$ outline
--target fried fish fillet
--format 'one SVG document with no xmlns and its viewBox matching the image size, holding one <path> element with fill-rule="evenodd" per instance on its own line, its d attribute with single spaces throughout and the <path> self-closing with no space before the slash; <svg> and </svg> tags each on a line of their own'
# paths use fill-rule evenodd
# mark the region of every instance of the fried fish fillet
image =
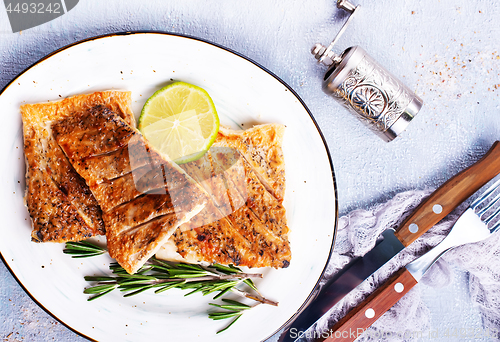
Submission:
<svg viewBox="0 0 500 342">
<path fill-rule="evenodd" d="M 233 130 L 223 127 L 220 128 L 219 133 L 216 139 L 215 146 L 228 147 L 238 150 L 244 157 L 249 164 L 254 168 L 259 179 L 269 192 L 281 202 L 283 201 L 285 190 L 285 165 L 282 144 L 284 136 L 285 126 L 278 124 L 266 124 L 262 125 L 258 125 L 246 130 Z"/>
<path fill-rule="evenodd" d="M 80 95 L 53 102 L 22 105 L 21 109 L 23 128 L 24 150 L 26 162 L 26 189 L 25 200 L 32 222 L 32 240 L 39 242 L 54 242 L 77 241 L 96 235 L 104 235 L 104 225 L 101 215 L 101 210 L 84 180 L 75 170 L 54 139 L 52 134 L 51 123 L 65 118 L 72 115 L 72 113 L 94 107 L 98 104 L 115 111 L 131 125 L 135 124 L 131 109 L 131 99 L 130 92 L 107 91 L 84 95 Z"/>
<path fill-rule="evenodd" d="M 285 208 L 281 205 L 285 187 L 284 180 L 284 161 L 281 147 L 284 127 L 272 124 L 256 126 L 245 134 L 224 129 L 204 159 L 182 165 L 186 172 L 199 182 L 211 196 L 209 203 L 193 220 L 179 228 L 157 254 L 158 258 L 176 261 L 230 264 L 252 267 L 266 267 L 271 266 L 277 268 L 287 267 L 291 259 L 291 251 L 288 239 L 289 229 L 287 225 Z M 266 156 L 270 154 L 274 155 L 274 163 L 262 160 L 258 163 L 247 159 L 252 155 Z M 279 199 L 267 189 L 273 188 L 279 195 Z M 247 155 L 238 149 L 226 146 L 239 146 Z M 260 179 L 269 179 L 266 187 Z M 271 132 L 271 136 L 256 137 L 255 135 L 264 135 Z M 269 175 L 277 175 L 277 179 L 271 180 Z"/>
<path fill-rule="evenodd" d="M 103 106 L 96 106 L 89 109 L 76 112 L 71 116 L 52 124 L 53 136 L 77 172 L 85 179 L 102 210 L 109 254 L 129 273 L 134 273 L 152 256 L 180 225 L 188 221 L 202 209 L 207 201 L 207 195 L 200 186 L 179 167 L 148 144 L 141 134 L 129 125 L 113 111 Z"/>
</svg>

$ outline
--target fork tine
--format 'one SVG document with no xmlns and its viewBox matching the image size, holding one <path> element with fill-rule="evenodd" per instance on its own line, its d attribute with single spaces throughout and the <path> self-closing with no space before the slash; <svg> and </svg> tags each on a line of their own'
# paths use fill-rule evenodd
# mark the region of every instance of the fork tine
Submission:
<svg viewBox="0 0 500 342">
<path fill-rule="evenodd" d="M 495 198 L 494 198 L 482 209 L 478 212 L 477 211 L 477 215 L 481 217 L 484 214 L 492 208 L 500 199 L 500 193 L 498 194 L 497 194 Z"/>
<path fill-rule="evenodd" d="M 500 212 L 500 207 L 498 207 L 495 212 L 490 215 L 489 217 L 482 221 L 484 222 L 484 223 L 488 225 L 491 221 L 497 217 Z"/>
<path fill-rule="evenodd" d="M 500 221 L 497 222 L 497 223 L 490 228 L 490 232 L 493 233 L 497 231 L 500 227 Z"/>
<path fill-rule="evenodd" d="M 499 179 L 478 198 L 469 206 L 474 210 L 485 201 L 499 188 L 500 184 L 500 179 Z M 491 206 L 487 206 L 488 208 Z"/>
</svg>

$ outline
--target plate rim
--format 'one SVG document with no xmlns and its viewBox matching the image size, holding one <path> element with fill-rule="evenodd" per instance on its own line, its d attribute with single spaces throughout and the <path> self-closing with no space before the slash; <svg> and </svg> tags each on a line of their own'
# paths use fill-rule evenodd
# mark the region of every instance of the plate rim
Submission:
<svg viewBox="0 0 500 342">
<path fill-rule="evenodd" d="M 273 336 L 295 319 L 307 306 L 312 300 L 317 290 L 326 270 L 332 255 L 337 236 L 338 220 L 338 197 L 336 180 L 333 163 L 329 148 L 325 138 L 319 126 L 311 112 L 305 103 L 295 90 L 278 76 L 264 66 L 244 55 L 232 49 L 206 39 L 197 37 L 191 35 L 158 30 L 135 30 L 133 31 L 122 31 L 93 36 L 68 44 L 51 52 L 30 65 L 18 74 L 0 90 L 0 96 L 21 76 L 40 63 L 65 50 L 77 45 L 83 44 L 90 41 L 117 36 L 129 36 L 137 34 L 154 34 L 170 36 L 188 39 L 213 46 L 235 55 L 253 64 L 274 78 L 287 88 L 300 103 L 306 111 L 315 127 L 323 143 L 328 159 L 332 176 L 335 206 L 332 244 L 330 247 L 330 251 L 320 275 L 310 293 L 297 311 L 285 322 L 270 335 L 266 337 L 263 342 Z M 0 257 L 7 269 L 28 296 L 41 308 L 48 314 L 74 333 L 91 341 L 97 341 L 72 327 L 47 309 L 36 299 L 18 278 L 0 251 Z"/>
</svg>

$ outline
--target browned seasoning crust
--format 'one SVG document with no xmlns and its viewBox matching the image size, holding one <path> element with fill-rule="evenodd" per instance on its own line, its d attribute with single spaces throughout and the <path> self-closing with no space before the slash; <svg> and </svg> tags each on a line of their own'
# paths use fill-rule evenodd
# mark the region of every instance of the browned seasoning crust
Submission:
<svg viewBox="0 0 500 342">
<path fill-rule="evenodd" d="M 152 256 L 180 225 L 188 221 L 202 209 L 207 201 L 207 196 L 201 187 L 179 167 L 149 145 L 139 132 L 129 125 L 114 112 L 103 106 L 96 106 L 89 109 L 75 113 L 70 117 L 53 123 L 52 128 L 54 137 L 65 153 L 78 173 L 83 176 L 103 211 L 103 218 L 106 228 L 106 235 L 109 254 L 129 273 L 134 273 Z M 148 162 L 142 155 L 139 164 L 130 153 L 124 153 L 124 149 L 131 150 L 131 146 L 143 146 L 148 158 Z M 113 173 L 102 172 L 101 168 L 106 168 L 111 156 L 122 158 L 127 155 L 128 160 L 112 161 Z"/>
<path fill-rule="evenodd" d="M 26 203 L 33 223 L 32 240 L 60 242 L 81 240 L 106 232 L 109 252 L 129 273 L 133 273 L 170 238 L 180 255 L 192 260 L 252 267 L 288 267 L 291 258 L 285 209 L 282 205 L 285 188 L 284 160 L 281 148 L 284 130 L 282 125 L 260 125 L 246 131 L 232 131 L 222 127 L 211 151 L 201 159 L 183 166 L 186 173 L 152 148 L 134 128 L 135 123 L 130 106 L 130 93 L 110 91 L 76 96 L 56 102 L 21 106 L 27 171 Z"/>
<path fill-rule="evenodd" d="M 75 111 L 93 107 L 98 103 L 116 111 L 133 125 L 134 123 L 132 112 L 130 107 L 131 97 L 129 92 L 106 91 L 85 95 L 80 95 L 53 102 L 23 105 L 21 110 L 23 126 L 24 149 L 26 161 L 26 188 L 25 201 L 29 211 L 33 227 L 32 236 L 33 241 L 42 242 L 54 242 L 77 241 L 96 235 L 104 235 L 104 226 L 101 216 L 101 210 L 85 182 L 74 169 L 53 138 L 50 123 L 69 116 Z"/>
<path fill-rule="evenodd" d="M 245 139 L 247 146 L 244 150 L 260 154 L 272 153 L 281 156 L 276 163 L 264 165 L 268 170 L 265 175 L 278 175 L 283 176 L 273 182 L 273 186 L 283 197 L 284 185 L 284 168 L 281 147 L 284 126 L 274 125 L 261 125 L 249 130 L 251 134 L 234 134 L 229 130 L 218 136 L 217 141 L 206 156 L 206 160 L 189 163 L 182 166 L 185 170 L 204 186 L 212 198 L 202 212 L 187 224 L 182 225 L 173 235 L 170 240 L 176 247 L 179 254 L 188 261 L 227 264 L 252 267 L 273 267 L 278 268 L 287 267 L 291 260 L 291 251 L 288 239 L 289 230 L 286 219 L 286 213 L 281 200 L 272 195 L 260 180 L 266 176 L 257 174 L 263 167 L 255 168 L 238 149 L 224 147 L 229 145 L 242 146 L 234 140 Z M 253 135 L 264 135 L 272 131 L 272 137 L 253 138 Z M 224 141 L 228 135 L 232 136 L 231 142 Z M 258 142 L 264 146 L 253 145 Z"/>
<path fill-rule="evenodd" d="M 256 171 L 259 178 L 268 191 L 280 201 L 283 201 L 285 190 L 285 165 L 282 144 L 284 136 L 285 126 L 278 124 L 267 124 L 263 125 L 258 125 L 246 130 L 233 130 L 221 127 L 218 134 L 215 145 L 233 148 L 239 151 Z"/>
</svg>

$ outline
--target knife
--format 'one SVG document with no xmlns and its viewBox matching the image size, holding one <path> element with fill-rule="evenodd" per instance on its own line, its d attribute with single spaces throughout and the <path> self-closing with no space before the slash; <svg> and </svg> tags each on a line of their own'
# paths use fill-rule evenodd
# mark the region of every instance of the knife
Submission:
<svg viewBox="0 0 500 342">
<path fill-rule="evenodd" d="M 286 325 L 278 340 L 281 342 L 297 340 L 333 306 L 347 294 L 391 259 L 451 212 L 455 208 L 482 187 L 491 179 L 500 173 L 500 141 L 496 141 L 485 155 L 473 165 L 459 173 L 444 183 L 416 208 L 396 230 L 389 228 L 382 233 L 373 249 L 360 258 L 355 259 L 336 274 L 323 288 L 312 295 L 297 315 L 290 320 Z"/>
<path fill-rule="evenodd" d="M 335 342 L 351 342 L 358 338 L 369 327 L 398 301 L 412 288 L 416 285 L 435 262 L 448 251 L 461 245 L 475 243 L 486 239 L 500 229 L 500 194 L 498 190 L 500 186 L 500 180 L 497 180 L 490 188 L 481 194 L 457 220 L 448 234 L 439 244 L 401 269 L 392 276 L 361 303 L 354 308 L 331 329 L 320 334 L 315 341 Z"/>
</svg>

